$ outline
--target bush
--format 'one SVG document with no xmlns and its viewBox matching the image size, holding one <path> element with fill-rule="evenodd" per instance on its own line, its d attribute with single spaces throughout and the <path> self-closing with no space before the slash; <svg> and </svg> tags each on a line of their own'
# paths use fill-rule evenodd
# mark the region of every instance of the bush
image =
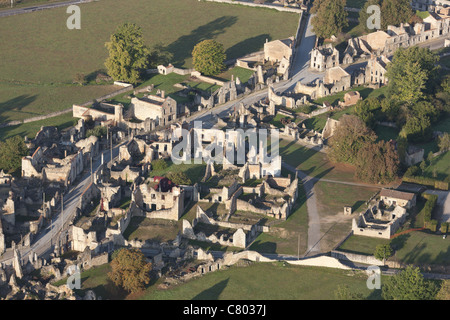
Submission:
<svg viewBox="0 0 450 320">
<path fill-rule="evenodd" d="M 167 178 L 173 182 L 178 185 L 188 185 L 192 184 L 192 182 L 186 174 L 187 173 L 181 172 L 169 172 L 166 176 Z"/>
<path fill-rule="evenodd" d="M 154 171 L 158 171 L 163 170 L 168 168 L 168 166 L 167 162 L 163 159 L 159 159 L 157 160 L 152 162 L 151 164 Z"/>
<path fill-rule="evenodd" d="M 449 190 L 449 183 L 446 181 L 442 181 L 435 179 L 422 176 L 410 176 L 408 175 L 412 172 L 408 172 L 408 170 L 414 167 L 410 167 L 407 171 L 403 177 L 403 182 L 408 182 L 433 187 L 440 190 L 445 190 L 445 191 Z M 415 172 L 416 169 L 412 169 L 414 170 L 410 170 Z M 418 168 L 416 167 L 418 171 L 419 169 Z"/>
<path fill-rule="evenodd" d="M 441 233 L 446 234 L 448 232 L 449 224 L 448 222 L 443 222 L 442 224 L 441 222 L 441 226 L 440 229 Z"/>
<path fill-rule="evenodd" d="M 422 214 L 423 212 L 423 217 L 424 227 L 431 230 L 435 232 L 437 228 L 437 220 L 432 219 L 432 212 L 436 204 L 438 198 L 437 195 L 435 195 L 424 193 L 422 197 L 427 200 L 421 212 Z"/>
<path fill-rule="evenodd" d="M 432 220 L 426 224 L 426 228 L 433 232 L 436 232 L 437 231 L 437 227 L 438 221 L 434 219 Z"/>
</svg>

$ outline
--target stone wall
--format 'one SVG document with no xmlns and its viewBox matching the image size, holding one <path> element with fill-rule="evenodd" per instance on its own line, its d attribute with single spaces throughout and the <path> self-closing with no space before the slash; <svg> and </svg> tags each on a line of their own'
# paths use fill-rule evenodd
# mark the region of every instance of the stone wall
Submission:
<svg viewBox="0 0 450 320">
<path fill-rule="evenodd" d="M 367 265 L 371 265 L 382 266 L 383 262 L 375 258 L 374 256 L 370 255 L 366 255 L 343 252 L 343 251 L 332 250 L 331 252 L 331 256 L 337 259 L 341 260 L 354 262 L 358 263 L 362 263 Z"/>
<path fill-rule="evenodd" d="M 227 0 L 205 0 L 207 1 L 214 2 L 231 4 L 235 4 L 253 7 L 267 8 L 272 9 L 279 11 L 286 12 L 298 13 L 302 13 L 303 11 L 302 9 L 290 7 L 285 7 L 281 5 L 271 4 L 257 4 L 252 1 L 253 2 L 247 1 Z"/>
</svg>

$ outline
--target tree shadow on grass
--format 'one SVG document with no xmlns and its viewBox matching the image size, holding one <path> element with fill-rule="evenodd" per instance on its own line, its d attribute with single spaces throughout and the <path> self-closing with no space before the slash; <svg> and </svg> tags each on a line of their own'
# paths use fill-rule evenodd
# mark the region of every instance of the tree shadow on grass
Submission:
<svg viewBox="0 0 450 320">
<path fill-rule="evenodd" d="M 249 249 L 252 250 L 262 253 L 278 253 L 276 252 L 277 248 L 277 244 L 274 242 L 262 242 L 261 240 L 257 240 L 251 245 Z"/>
<path fill-rule="evenodd" d="M 240 57 L 250 52 L 255 52 L 259 50 L 263 47 L 266 40 L 271 41 L 271 38 L 269 34 L 260 34 L 262 35 L 255 36 L 247 39 L 236 44 L 229 48 L 225 51 L 227 59 L 233 58 Z"/>
<path fill-rule="evenodd" d="M 225 33 L 225 29 L 231 26 L 237 22 L 237 16 L 223 16 L 212 21 L 194 30 L 188 35 L 182 36 L 172 43 L 167 46 L 164 50 L 169 52 L 173 55 L 173 59 L 172 64 L 176 66 L 182 66 L 187 58 L 191 57 L 194 46 L 200 42 L 204 40 L 213 39 L 219 35 Z"/>
<path fill-rule="evenodd" d="M 226 279 L 221 281 L 216 284 L 208 289 L 205 290 L 200 293 L 193 298 L 192 300 L 218 300 L 221 294 L 228 284 L 229 278 Z"/>
<path fill-rule="evenodd" d="M 38 95 L 21 95 L 3 102 L 0 102 L 0 124 L 11 120 L 7 118 L 2 116 L 3 113 L 9 111 L 19 111 L 22 113 L 28 113 L 31 115 L 38 115 L 38 113 L 28 112 L 23 112 L 25 111 L 21 110 L 36 100 L 37 96 Z"/>
<path fill-rule="evenodd" d="M 411 235 L 407 233 L 396 237 L 393 239 L 392 239 L 390 243 L 393 250 L 397 251 L 403 248 L 405 244 L 410 237 Z"/>
</svg>

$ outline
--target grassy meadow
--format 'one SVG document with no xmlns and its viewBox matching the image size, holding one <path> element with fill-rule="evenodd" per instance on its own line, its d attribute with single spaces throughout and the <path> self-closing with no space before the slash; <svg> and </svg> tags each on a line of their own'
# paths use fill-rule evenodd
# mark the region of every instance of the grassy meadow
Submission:
<svg viewBox="0 0 450 320">
<path fill-rule="evenodd" d="M 107 85 L 93 85 L 85 86 L 71 85 L 76 73 L 91 75 L 100 70 L 105 70 L 104 63 L 108 53 L 105 44 L 118 25 L 125 22 L 135 23 L 141 27 L 146 44 L 150 47 L 160 44 L 173 55 L 172 64 L 181 67 L 192 67 L 191 52 L 194 46 L 199 42 L 206 39 L 215 39 L 224 45 L 228 59 L 235 58 L 262 48 L 266 39 L 270 40 L 292 36 L 295 32 L 298 21 L 298 14 L 282 13 L 273 10 L 261 9 L 189 0 L 154 0 L 150 3 L 145 1 L 131 0 L 125 2 L 117 0 L 104 0 L 79 5 L 81 12 L 81 30 L 69 30 L 66 26 L 66 21 L 70 15 L 66 13 L 66 8 L 58 8 L 2 18 L 0 22 L 0 58 L 3 62 L 0 66 L 0 122 L 18 120 L 65 109 L 73 104 L 92 100 L 108 92 L 111 88 Z"/>
</svg>

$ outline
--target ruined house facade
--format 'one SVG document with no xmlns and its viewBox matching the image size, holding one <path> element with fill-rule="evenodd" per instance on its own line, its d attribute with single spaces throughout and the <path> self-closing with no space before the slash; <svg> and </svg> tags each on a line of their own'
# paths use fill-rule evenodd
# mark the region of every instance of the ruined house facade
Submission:
<svg viewBox="0 0 450 320">
<path fill-rule="evenodd" d="M 142 98 L 132 98 L 131 102 L 130 107 L 131 112 L 136 119 L 144 121 L 148 118 L 155 120 L 157 126 L 163 126 L 167 125 L 177 118 L 177 104 L 175 100 L 170 97 L 166 97 L 164 93 L 162 93 L 161 96 L 153 95 L 148 95 Z"/>
<path fill-rule="evenodd" d="M 311 51 L 310 68 L 316 71 L 321 72 L 325 71 L 326 69 L 335 67 L 339 65 L 339 51 L 330 44 L 327 45 L 316 47 Z"/>
</svg>

